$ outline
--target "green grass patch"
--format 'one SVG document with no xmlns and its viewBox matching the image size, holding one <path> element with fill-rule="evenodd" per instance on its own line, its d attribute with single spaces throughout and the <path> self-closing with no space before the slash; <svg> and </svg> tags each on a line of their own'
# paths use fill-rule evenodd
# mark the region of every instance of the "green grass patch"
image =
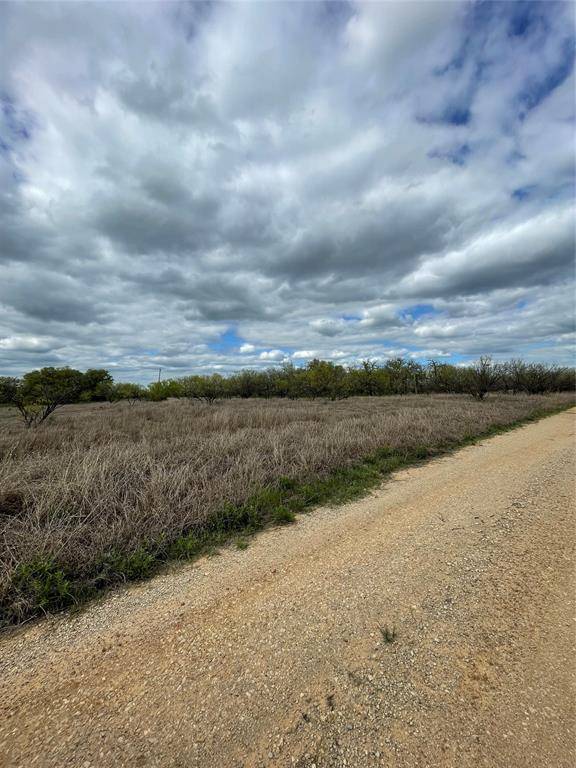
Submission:
<svg viewBox="0 0 576 768">
<path fill-rule="evenodd" d="M 51 559 L 39 558 L 29 563 L 20 564 L 16 570 L 14 581 L 17 594 L 17 601 L 27 605 L 31 604 L 35 606 L 38 612 L 49 612 L 58 610 L 70 604 L 74 599 L 72 584 L 63 570 Z"/>
</svg>

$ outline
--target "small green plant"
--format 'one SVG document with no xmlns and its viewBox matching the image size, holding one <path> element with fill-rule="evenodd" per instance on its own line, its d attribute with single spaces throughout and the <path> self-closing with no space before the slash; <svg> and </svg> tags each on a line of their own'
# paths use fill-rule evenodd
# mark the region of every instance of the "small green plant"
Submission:
<svg viewBox="0 0 576 768">
<path fill-rule="evenodd" d="M 44 611 L 58 610 L 73 602 L 73 597 L 70 584 L 63 570 L 60 569 L 52 559 L 39 558 L 31 562 L 20 564 L 16 570 L 14 581 L 21 603 L 32 605 Z"/>
<path fill-rule="evenodd" d="M 197 555 L 202 550 L 203 544 L 202 540 L 194 534 L 190 533 L 177 539 L 169 548 L 167 556 L 176 559 L 189 559 Z"/>
<path fill-rule="evenodd" d="M 278 489 L 281 491 L 291 491 L 295 490 L 298 486 L 298 482 L 294 479 L 287 477 L 282 477 L 278 479 L 276 484 Z"/>
<path fill-rule="evenodd" d="M 144 578 L 149 575 L 154 571 L 158 561 L 156 556 L 143 547 L 141 547 L 126 555 L 115 553 L 111 554 L 105 562 L 105 566 L 108 571 L 110 576 L 117 577 L 110 580 L 115 582 L 118 577 L 127 580 L 135 580 Z"/>
<path fill-rule="evenodd" d="M 384 625 L 379 627 L 383 642 L 386 644 L 390 644 L 395 642 L 397 635 L 395 626 L 389 627 L 388 625 Z"/>
<path fill-rule="evenodd" d="M 289 524 L 295 520 L 295 514 L 288 508 L 286 506 L 280 505 L 273 510 L 272 515 L 273 522 L 282 525 Z"/>
<path fill-rule="evenodd" d="M 237 549 L 241 550 L 245 550 L 249 546 L 249 542 L 245 539 L 238 539 L 236 543 L 236 545 Z"/>
</svg>

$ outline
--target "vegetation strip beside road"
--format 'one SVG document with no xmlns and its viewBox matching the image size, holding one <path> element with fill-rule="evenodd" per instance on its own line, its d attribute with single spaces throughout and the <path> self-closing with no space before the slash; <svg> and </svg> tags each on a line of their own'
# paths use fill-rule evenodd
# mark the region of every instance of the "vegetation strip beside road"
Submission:
<svg viewBox="0 0 576 768">
<path fill-rule="evenodd" d="M 469 394 L 481 401 L 491 392 L 538 394 L 574 390 L 575 372 L 573 368 L 514 360 L 496 363 L 489 356 L 483 356 L 477 361 L 463 366 L 431 360 L 426 366 L 412 359 L 394 358 L 381 365 L 371 360 L 363 360 L 359 366 L 343 366 L 330 361 L 312 359 L 306 365 L 297 367 L 292 362 L 262 370 L 243 369 L 227 377 L 217 373 L 161 380 L 161 368 L 158 372 L 158 380 L 144 386 L 138 383 L 115 382 L 107 369 L 89 369 L 84 372 L 67 367 L 58 368 L 48 367 L 28 372 L 21 377 L 0 376 L 0 406 L 9 405 L 17 410 L 27 428 L 38 427 L 65 404 L 83 402 L 128 402 L 132 404 L 142 400 L 160 402 L 172 398 L 187 398 L 212 404 L 218 400 L 236 398 L 324 398 L 335 400 L 356 396 L 377 396 L 434 393 Z"/>
<path fill-rule="evenodd" d="M 362 496 L 379 484 L 382 479 L 397 469 L 444 454 L 486 438 L 518 427 L 572 407 L 575 403 L 569 402 L 560 406 L 537 409 L 525 417 L 509 423 L 496 423 L 476 434 L 469 434 L 459 440 L 401 450 L 383 447 L 371 453 L 355 464 L 338 468 L 321 477 L 310 477 L 301 481 L 285 477 L 260 490 L 243 503 L 225 505 L 201 524 L 172 539 L 165 535 L 144 543 L 132 552 L 111 551 L 98 562 L 88 578 L 62 566 L 55 558 L 45 558 L 19 564 L 14 574 L 13 585 L 18 595 L 15 608 L 14 593 L 0 603 L 0 628 L 31 617 L 80 605 L 102 594 L 108 589 L 123 582 L 143 579 L 157 573 L 166 562 L 177 560 L 190 560 L 215 551 L 219 547 L 234 543 L 240 548 L 247 546 L 249 537 L 268 526 L 292 523 L 296 515 L 322 504 L 340 504 Z"/>
</svg>

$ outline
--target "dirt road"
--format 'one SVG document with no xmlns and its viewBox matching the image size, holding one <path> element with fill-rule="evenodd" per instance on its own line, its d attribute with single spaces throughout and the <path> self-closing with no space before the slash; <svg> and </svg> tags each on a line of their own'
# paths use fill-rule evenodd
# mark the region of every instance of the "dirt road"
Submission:
<svg viewBox="0 0 576 768">
<path fill-rule="evenodd" d="M 321 509 L 289 528 L 264 532 L 245 551 L 231 550 L 118 593 L 73 618 L 59 617 L 9 634 L 0 641 L 0 764 L 8 766 L 169 766 L 218 768 L 260 766 L 346 766 L 560 768 L 575 765 L 574 482 L 576 409 L 571 410 L 401 473 L 367 499 L 335 510 Z M 383 629 L 396 629 L 395 641 L 387 643 Z"/>
</svg>

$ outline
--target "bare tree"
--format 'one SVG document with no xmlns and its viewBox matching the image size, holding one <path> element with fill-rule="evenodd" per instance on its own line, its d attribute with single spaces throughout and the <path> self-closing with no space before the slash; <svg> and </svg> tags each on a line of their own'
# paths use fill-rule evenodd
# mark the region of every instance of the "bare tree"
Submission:
<svg viewBox="0 0 576 768">
<path fill-rule="evenodd" d="M 495 389 L 501 377 L 499 366 L 495 365 L 490 357 L 486 356 L 481 356 L 478 361 L 466 369 L 465 378 L 465 390 L 477 400 L 483 400 L 489 392 Z"/>
</svg>

